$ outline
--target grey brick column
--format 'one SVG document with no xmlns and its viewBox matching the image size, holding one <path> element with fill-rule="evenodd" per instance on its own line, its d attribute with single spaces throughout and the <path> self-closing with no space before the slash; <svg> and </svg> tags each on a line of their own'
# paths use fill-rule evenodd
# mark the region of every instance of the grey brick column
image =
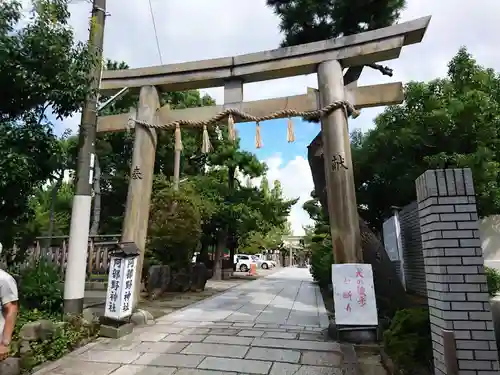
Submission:
<svg viewBox="0 0 500 375">
<path fill-rule="evenodd" d="M 447 374 L 445 363 L 442 330 L 454 331 L 457 352 L 459 375 L 479 375 L 498 374 L 499 369 L 497 348 L 493 326 L 478 230 L 477 215 L 472 174 L 470 169 L 428 170 L 416 180 L 417 195 L 425 270 L 433 345 L 435 371 L 436 375 Z"/>
</svg>

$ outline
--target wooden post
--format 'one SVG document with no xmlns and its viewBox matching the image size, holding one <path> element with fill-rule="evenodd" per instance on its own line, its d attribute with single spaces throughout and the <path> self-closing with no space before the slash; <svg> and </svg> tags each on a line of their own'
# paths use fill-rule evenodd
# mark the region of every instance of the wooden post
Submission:
<svg viewBox="0 0 500 375">
<path fill-rule="evenodd" d="M 122 239 L 123 242 L 134 242 L 140 250 L 140 254 L 137 266 L 138 268 L 134 285 L 135 291 L 133 305 L 135 309 L 140 298 L 142 271 L 147 233 L 149 216 L 149 209 L 152 189 L 157 138 L 155 130 L 136 124 L 135 129 L 135 135 L 131 169 L 131 176 L 129 184 L 123 228 Z M 156 119 L 157 113 L 156 112 L 160 105 L 158 93 L 154 86 L 143 86 L 140 91 L 139 106 L 138 108 L 137 119 L 149 123 L 154 123 Z"/>
<path fill-rule="evenodd" d="M 335 263 L 359 263 L 363 261 L 358 216 L 349 135 L 346 113 L 345 109 L 337 109 L 321 121 L 324 152 L 325 170 L 327 185 L 328 208 Z M 342 67 L 338 61 L 332 60 L 320 63 L 317 71 L 320 102 L 320 106 L 323 107 L 337 100 L 345 100 Z"/>
</svg>

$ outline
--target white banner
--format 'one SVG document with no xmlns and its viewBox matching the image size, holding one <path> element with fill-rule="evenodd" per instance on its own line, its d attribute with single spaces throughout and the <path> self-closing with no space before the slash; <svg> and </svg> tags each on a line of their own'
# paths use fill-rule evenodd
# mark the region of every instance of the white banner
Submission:
<svg viewBox="0 0 500 375">
<path fill-rule="evenodd" d="M 378 326 L 378 319 L 372 268 L 370 264 L 332 264 L 332 278 L 335 312 L 335 321 L 337 325 L 368 326 Z"/>
</svg>

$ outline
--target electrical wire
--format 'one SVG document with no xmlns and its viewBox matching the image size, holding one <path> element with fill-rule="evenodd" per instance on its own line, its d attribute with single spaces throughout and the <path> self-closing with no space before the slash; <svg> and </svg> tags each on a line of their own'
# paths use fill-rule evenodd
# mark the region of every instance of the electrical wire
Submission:
<svg viewBox="0 0 500 375">
<path fill-rule="evenodd" d="M 151 0 L 148 0 L 152 21 L 154 31 L 157 47 L 159 58 L 160 60 L 160 64 L 163 65 L 162 53 L 161 52 L 158 35 L 156 25 L 153 9 Z"/>
</svg>

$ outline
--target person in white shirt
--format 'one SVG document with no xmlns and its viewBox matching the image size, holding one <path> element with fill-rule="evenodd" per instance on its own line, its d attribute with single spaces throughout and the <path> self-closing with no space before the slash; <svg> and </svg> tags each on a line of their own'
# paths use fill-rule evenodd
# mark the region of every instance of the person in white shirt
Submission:
<svg viewBox="0 0 500 375">
<path fill-rule="evenodd" d="M 0 361 L 5 360 L 9 354 L 9 349 L 17 317 L 18 309 L 18 290 L 16 281 L 10 274 L 5 271 L 0 269 L 0 299 L 2 310 L 2 314 L 0 314 Z M 0 243 L 0 255 L 1 253 L 2 247 Z"/>
</svg>

